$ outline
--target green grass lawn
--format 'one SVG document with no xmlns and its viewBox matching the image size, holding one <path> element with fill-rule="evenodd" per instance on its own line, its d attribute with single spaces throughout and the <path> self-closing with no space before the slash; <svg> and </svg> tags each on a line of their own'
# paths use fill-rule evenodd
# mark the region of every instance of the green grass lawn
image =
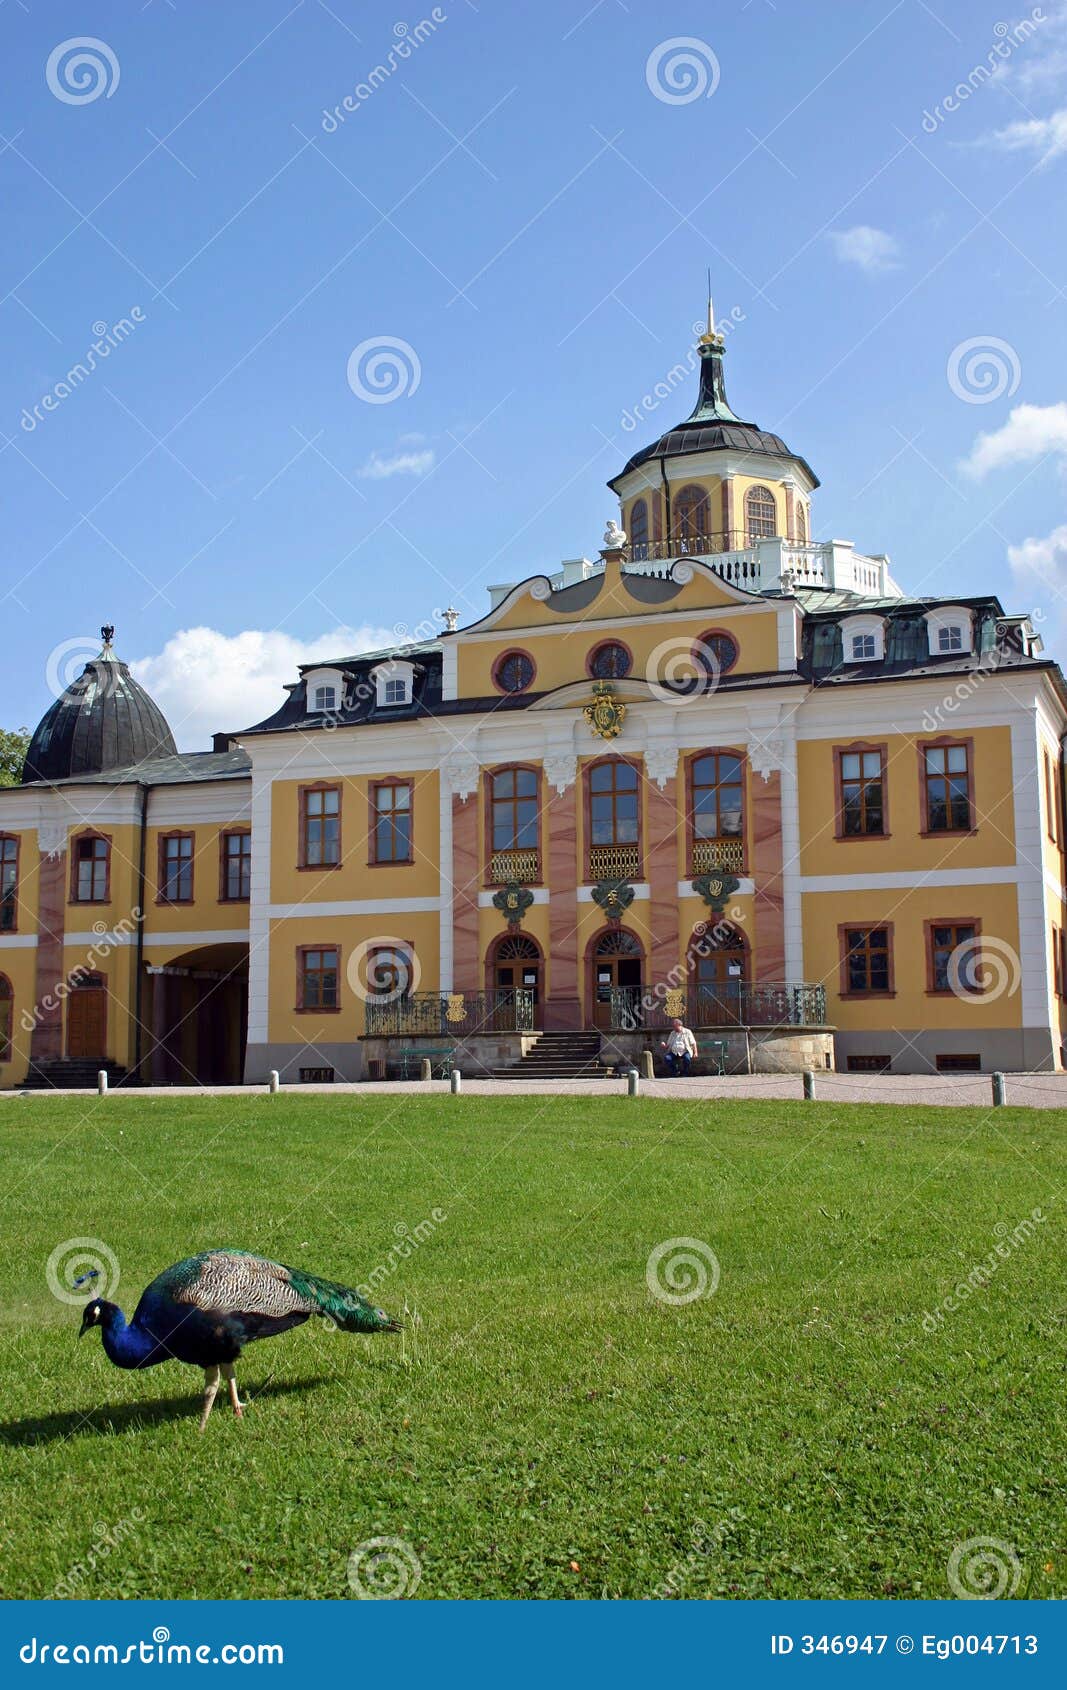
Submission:
<svg viewBox="0 0 1067 1690">
<path fill-rule="evenodd" d="M 687 1597 L 951 1596 L 946 1569 L 955 1546 L 979 1537 L 999 1540 L 1019 1596 L 1067 1596 L 1062 1473 L 1064 1442 L 1063 1113 L 745 1102 L 689 1104 L 619 1098 L 282 1097 L 6 1099 L 1 1107 L 5 1281 L 0 1378 L 5 1499 L 0 1530 L 0 1587 L 4 1596 L 349 1597 L 349 1552 L 373 1537 L 405 1539 L 421 1565 L 420 1597 L 644 1597 L 668 1587 Z M 418 1311 L 403 1337 L 349 1337 L 316 1322 L 246 1350 L 237 1374 L 253 1405 L 239 1424 L 221 1395 L 204 1437 L 196 1431 L 202 1375 L 175 1362 L 137 1375 L 112 1368 L 95 1333 L 76 1343 L 80 1312 L 50 1294 L 44 1266 L 55 1245 L 77 1236 L 104 1240 L 122 1265 L 118 1300 L 129 1316 L 145 1283 L 175 1259 L 225 1243 L 358 1284 L 426 1219 L 433 1230 L 377 1287 L 386 1309 Z M 718 1290 L 677 1307 L 651 1295 L 645 1266 L 655 1245 L 681 1236 L 703 1241 L 720 1263 Z M 996 1272 L 932 1333 L 922 1318 L 1001 1242 Z M 1008 1238 L 1036 1207 L 1047 1218 Z"/>
</svg>

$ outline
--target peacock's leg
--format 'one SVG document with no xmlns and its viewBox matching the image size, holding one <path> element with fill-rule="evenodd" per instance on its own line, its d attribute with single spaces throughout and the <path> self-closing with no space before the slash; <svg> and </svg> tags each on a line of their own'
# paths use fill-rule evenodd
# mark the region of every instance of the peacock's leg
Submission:
<svg viewBox="0 0 1067 1690">
<path fill-rule="evenodd" d="M 243 1417 L 243 1408 L 247 1405 L 242 1404 L 239 1398 L 234 1366 L 230 1364 L 222 1364 L 222 1375 L 228 1381 L 229 1396 L 235 1414 L 238 1418 Z"/>
<path fill-rule="evenodd" d="M 202 1433 L 205 1429 L 219 1387 L 220 1377 L 220 1370 L 218 1366 L 204 1368 L 205 1382 L 202 1413 L 199 1428 Z"/>
</svg>

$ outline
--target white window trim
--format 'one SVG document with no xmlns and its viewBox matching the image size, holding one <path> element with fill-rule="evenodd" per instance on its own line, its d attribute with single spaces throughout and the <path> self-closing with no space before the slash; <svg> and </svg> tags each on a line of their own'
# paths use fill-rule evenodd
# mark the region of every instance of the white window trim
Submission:
<svg viewBox="0 0 1067 1690">
<path fill-rule="evenodd" d="M 304 677 L 306 690 L 307 710 L 309 714 L 321 714 L 331 710 L 335 711 L 342 707 L 345 694 L 345 678 L 343 672 L 336 668 L 324 666 L 307 672 Z M 332 687 L 334 692 L 334 705 L 317 708 L 315 702 L 316 691 L 321 687 Z"/>
<path fill-rule="evenodd" d="M 924 613 L 927 625 L 929 651 L 932 656 L 963 655 L 973 652 L 973 616 L 970 610 L 961 606 L 942 606 Z M 939 642 L 940 630 L 959 626 L 962 634 L 962 647 L 955 653 L 942 652 Z"/>
<path fill-rule="evenodd" d="M 873 662 L 883 660 L 885 652 L 885 626 L 883 617 L 871 614 L 859 614 L 842 619 L 841 626 L 844 645 L 844 661 L 849 662 Z M 869 656 L 861 657 L 854 654 L 853 646 L 856 638 L 865 635 L 873 635 L 875 643 L 874 653 Z"/>
<path fill-rule="evenodd" d="M 409 662 L 398 659 L 392 659 L 377 666 L 370 672 L 376 688 L 376 703 L 379 708 L 398 708 L 411 703 L 413 696 L 413 684 L 414 666 Z M 402 699 L 388 700 L 386 694 L 387 683 L 391 681 L 403 683 L 404 695 Z"/>
</svg>

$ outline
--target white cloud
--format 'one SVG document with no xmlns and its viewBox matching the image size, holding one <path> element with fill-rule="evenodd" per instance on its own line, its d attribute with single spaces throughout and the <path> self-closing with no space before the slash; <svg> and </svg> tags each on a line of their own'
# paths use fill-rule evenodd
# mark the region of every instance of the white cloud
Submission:
<svg viewBox="0 0 1067 1690">
<path fill-rule="evenodd" d="M 1067 10 L 1062 5 L 1051 9 L 1045 8 L 1035 7 L 1032 12 L 1011 27 L 999 51 L 1010 45 L 1014 56 L 1003 58 L 997 67 L 993 80 L 1026 97 L 1061 88 L 1067 79 Z M 1035 20 L 1033 12 L 1043 13 Z"/>
<path fill-rule="evenodd" d="M 1008 560 L 1015 576 L 1031 579 L 1035 577 L 1047 586 L 1059 592 L 1067 581 L 1067 524 L 1059 526 L 1044 538 L 1028 537 L 1018 545 L 1008 546 Z"/>
<path fill-rule="evenodd" d="M 1037 154 L 1041 168 L 1067 153 L 1067 107 L 1059 109 L 1046 118 L 1035 118 L 1017 121 L 995 131 L 988 138 L 987 144 L 1006 152 L 1026 152 Z"/>
<path fill-rule="evenodd" d="M 853 264 L 867 274 L 883 273 L 899 267 L 899 248 L 896 239 L 886 231 L 867 225 L 858 225 L 848 229 L 829 232 L 829 238 L 836 257 L 843 263 Z"/>
<path fill-rule="evenodd" d="M 1020 405 L 1012 409 L 1006 423 L 996 431 L 979 434 L 967 457 L 959 464 L 962 473 L 977 479 L 1008 464 L 1029 462 L 1051 453 L 1067 458 L 1067 402 L 1062 401 L 1049 406 Z"/>
<path fill-rule="evenodd" d="M 346 656 L 391 645 L 398 639 L 395 631 L 363 625 L 357 628 L 343 626 L 304 642 L 278 631 L 246 630 L 230 636 L 205 626 L 181 630 L 169 639 L 160 654 L 133 661 L 128 666 L 166 715 L 180 749 L 208 749 L 214 731 L 238 731 L 272 714 L 285 702 L 284 683 L 295 681 L 299 664 Z"/>
<path fill-rule="evenodd" d="M 370 479 L 385 479 L 398 475 L 423 476 L 434 467 L 436 459 L 433 447 L 419 450 L 397 451 L 390 455 L 383 455 L 375 449 L 358 471 L 359 477 Z"/>
</svg>

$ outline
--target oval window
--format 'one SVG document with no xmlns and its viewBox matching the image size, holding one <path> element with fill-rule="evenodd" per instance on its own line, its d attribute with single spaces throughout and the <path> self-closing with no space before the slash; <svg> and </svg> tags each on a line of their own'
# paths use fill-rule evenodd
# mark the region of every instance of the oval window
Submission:
<svg viewBox="0 0 1067 1690">
<path fill-rule="evenodd" d="M 520 651 L 512 651 L 504 654 L 499 658 L 495 666 L 493 675 L 494 683 L 502 693 L 513 694 L 521 693 L 529 687 L 535 675 L 535 666 L 533 660 L 527 653 Z"/>
<path fill-rule="evenodd" d="M 695 648 L 694 657 L 698 666 L 715 679 L 731 670 L 736 665 L 739 653 L 737 644 L 728 633 L 712 630 L 702 635 Z"/>
<path fill-rule="evenodd" d="M 632 665 L 631 654 L 625 646 L 618 642 L 605 642 L 594 649 L 589 658 L 589 673 L 594 678 L 603 680 L 622 679 L 629 675 Z"/>
</svg>

